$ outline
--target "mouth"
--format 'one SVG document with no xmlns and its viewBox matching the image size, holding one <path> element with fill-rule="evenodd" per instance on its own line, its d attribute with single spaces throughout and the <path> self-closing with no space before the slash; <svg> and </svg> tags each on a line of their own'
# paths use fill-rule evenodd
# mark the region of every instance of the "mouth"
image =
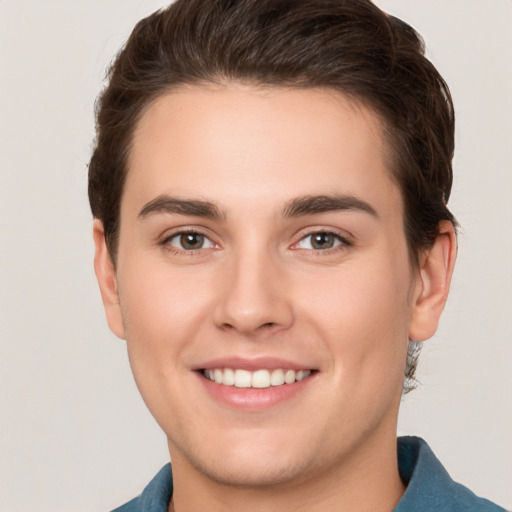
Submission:
<svg viewBox="0 0 512 512">
<path fill-rule="evenodd" d="M 238 388 L 248 388 L 263 389 L 273 387 L 285 386 L 302 381 L 311 375 L 316 370 L 298 370 L 281 368 L 271 369 L 259 369 L 252 371 L 244 369 L 228 368 L 216 368 L 212 369 L 204 369 L 200 370 L 201 375 L 208 380 L 224 386 L 228 386 Z"/>
<path fill-rule="evenodd" d="M 315 388 L 314 383 L 320 370 L 303 363 L 272 357 L 261 357 L 254 358 L 234 357 L 225 357 L 200 363 L 193 369 L 208 396 L 213 399 L 215 403 L 225 406 L 230 410 L 249 412 L 261 412 L 283 403 L 297 404 L 295 397 Z"/>
</svg>

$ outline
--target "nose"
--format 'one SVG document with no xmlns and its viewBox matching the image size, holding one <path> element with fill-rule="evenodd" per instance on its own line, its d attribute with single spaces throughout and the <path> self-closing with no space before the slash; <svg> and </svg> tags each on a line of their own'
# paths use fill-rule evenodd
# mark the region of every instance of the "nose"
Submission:
<svg viewBox="0 0 512 512">
<path fill-rule="evenodd" d="M 288 329 L 294 323 L 294 316 L 288 276 L 284 267 L 285 263 L 268 254 L 253 251 L 252 254 L 236 255 L 227 263 L 223 277 L 214 314 L 214 323 L 223 330 L 236 332 L 250 337 L 263 333 L 275 332 Z"/>
</svg>

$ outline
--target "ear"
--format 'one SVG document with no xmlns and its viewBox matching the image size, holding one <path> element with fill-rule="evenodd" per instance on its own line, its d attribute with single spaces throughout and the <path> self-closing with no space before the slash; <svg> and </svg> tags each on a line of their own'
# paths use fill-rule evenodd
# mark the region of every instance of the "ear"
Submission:
<svg viewBox="0 0 512 512">
<path fill-rule="evenodd" d="M 439 233 L 432 246 L 421 258 L 417 277 L 418 281 L 414 294 L 412 309 L 412 314 L 409 335 L 410 339 L 417 341 L 424 341 L 433 336 L 438 327 L 439 320 L 447 300 L 457 252 L 457 243 L 455 229 L 450 221 L 442 221 L 439 226 Z"/>
<path fill-rule="evenodd" d="M 117 288 L 116 270 L 107 248 L 104 231 L 103 224 L 100 220 L 95 219 L 93 225 L 93 235 L 95 247 L 94 267 L 102 298 L 108 324 L 112 332 L 119 338 L 124 339 L 124 330 Z"/>
</svg>

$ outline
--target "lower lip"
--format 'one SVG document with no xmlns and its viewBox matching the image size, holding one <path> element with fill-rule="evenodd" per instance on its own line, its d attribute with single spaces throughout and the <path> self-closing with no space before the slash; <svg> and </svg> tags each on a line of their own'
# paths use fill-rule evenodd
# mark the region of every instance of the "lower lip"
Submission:
<svg viewBox="0 0 512 512">
<path fill-rule="evenodd" d="M 313 381 L 316 372 L 302 380 L 289 384 L 285 384 L 278 386 L 271 386 L 267 388 L 240 388 L 219 384 L 206 378 L 198 371 L 198 376 L 202 384 L 213 398 L 217 401 L 225 405 L 239 409 L 250 410 L 264 410 L 292 399 L 306 388 Z"/>
</svg>

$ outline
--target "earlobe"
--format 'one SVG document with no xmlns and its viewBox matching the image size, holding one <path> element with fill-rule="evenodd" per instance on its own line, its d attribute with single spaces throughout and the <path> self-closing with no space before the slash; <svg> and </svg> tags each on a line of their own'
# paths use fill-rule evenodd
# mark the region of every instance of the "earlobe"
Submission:
<svg viewBox="0 0 512 512">
<path fill-rule="evenodd" d="M 457 244 L 455 230 L 451 222 L 447 221 L 442 221 L 439 226 L 439 233 L 433 245 L 422 257 L 418 271 L 418 283 L 413 300 L 411 322 L 409 333 L 410 339 L 417 341 L 424 341 L 433 336 L 437 329 L 439 320 L 447 300 L 457 252 Z"/>
<path fill-rule="evenodd" d="M 99 286 L 108 324 L 112 332 L 119 338 L 124 339 L 124 331 L 117 287 L 116 271 L 110 255 L 108 251 L 105 238 L 103 225 L 100 220 L 95 219 L 93 225 L 93 235 L 95 247 L 94 267 Z"/>
</svg>

